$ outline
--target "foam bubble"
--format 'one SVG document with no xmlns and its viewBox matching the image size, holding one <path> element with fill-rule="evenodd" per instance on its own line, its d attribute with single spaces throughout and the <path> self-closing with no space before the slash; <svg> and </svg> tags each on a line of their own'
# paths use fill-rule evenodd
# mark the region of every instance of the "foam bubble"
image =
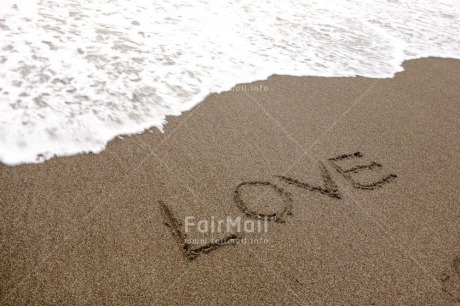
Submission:
<svg viewBox="0 0 460 306">
<path fill-rule="evenodd" d="M 295 1 L 253 1 L 245 0 L 223 1 L 196 1 L 170 0 L 148 1 L 108 0 L 67 0 L 57 1 L 35 0 L 2 0 L 0 7 L 0 162 L 11 165 L 40 162 L 52 157 L 88 152 L 98 153 L 117 135 L 138 133 L 152 127 L 163 128 L 166 116 L 177 115 L 192 108 L 210 93 L 228 90 L 237 84 L 264 79 L 273 74 L 345 77 L 362 76 L 376 78 L 390 77 L 402 70 L 401 63 L 406 59 L 431 56 L 460 58 L 460 2 L 452 0 L 405 0 Z"/>
</svg>

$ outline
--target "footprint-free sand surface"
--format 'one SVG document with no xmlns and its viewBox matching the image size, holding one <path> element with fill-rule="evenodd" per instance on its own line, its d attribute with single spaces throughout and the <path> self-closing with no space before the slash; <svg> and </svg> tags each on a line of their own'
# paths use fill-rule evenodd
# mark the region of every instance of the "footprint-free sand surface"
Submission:
<svg viewBox="0 0 460 306">
<path fill-rule="evenodd" d="M 233 91 L 211 95 L 192 110 L 178 117 L 169 118 L 163 134 L 155 130 L 113 141 L 102 154 L 87 154 L 58 158 L 39 164 L 8 167 L 0 164 L 0 305 L 89 305 L 234 304 L 259 305 L 264 303 L 297 305 L 457 305 L 460 297 L 460 61 L 431 58 L 405 62 L 405 71 L 390 79 L 336 78 L 273 76 L 265 81 L 235 87 Z M 186 217 L 193 217 L 194 222 L 240 217 L 242 221 L 267 222 L 265 231 L 200 232 L 196 226 L 185 235 L 184 225 Z M 211 242 L 220 239 L 221 245 Z"/>
</svg>

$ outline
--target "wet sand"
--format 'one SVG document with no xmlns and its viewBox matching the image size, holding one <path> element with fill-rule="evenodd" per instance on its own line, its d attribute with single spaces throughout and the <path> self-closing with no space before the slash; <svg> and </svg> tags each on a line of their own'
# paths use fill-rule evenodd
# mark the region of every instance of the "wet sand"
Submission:
<svg viewBox="0 0 460 306">
<path fill-rule="evenodd" d="M 460 92 L 460 61 L 431 58 L 405 62 L 405 71 L 391 79 L 337 78 L 275 76 L 220 94 L 213 94 L 191 111 L 168 119 L 164 135 L 156 130 L 112 141 L 104 152 L 53 159 L 42 164 L 8 167 L 0 164 L 0 305 L 85 304 L 136 305 L 183 304 L 259 304 L 452 305 L 460 302 Z M 194 217 L 193 221 L 240 217 L 244 221 L 269 218 L 267 232 L 201 233 L 196 227 L 184 236 L 185 217 Z M 223 239 L 231 234 L 236 239 L 221 246 L 206 245 L 213 239 Z M 196 245 L 189 241 L 184 247 L 184 238 L 203 242 Z"/>
</svg>

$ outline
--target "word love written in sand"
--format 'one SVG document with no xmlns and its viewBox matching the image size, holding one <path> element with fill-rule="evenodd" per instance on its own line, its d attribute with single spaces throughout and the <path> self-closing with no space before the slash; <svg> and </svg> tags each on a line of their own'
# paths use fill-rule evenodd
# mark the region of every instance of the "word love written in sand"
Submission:
<svg viewBox="0 0 460 306">
<path fill-rule="evenodd" d="M 285 223 L 286 216 L 292 214 L 292 197 L 290 193 L 270 182 L 266 181 L 251 181 L 241 183 L 235 188 L 234 201 L 239 209 L 248 217 L 258 220 L 264 220 L 270 222 L 281 223 Z M 227 236 L 222 239 L 194 248 L 188 243 L 186 234 L 181 228 L 181 223 L 174 216 L 171 210 L 164 202 L 160 201 L 160 206 L 166 219 L 165 223 L 170 229 L 181 245 L 184 256 L 189 259 L 194 259 L 202 254 L 206 254 L 222 246 L 236 244 L 243 238 L 240 234 L 232 234 Z M 333 158 L 329 158 L 328 161 L 337 172 L 345 178 L 354 188 L 368 190 L 373 190 L 391 182 L 397 177 L 395 174 L 389 174 L 376 181 L 365 184 L 359 182 L 352 176 L 364 171 L 372 171 L 382 167 L 380 163 L 373 162 L 363 165 L 357 165 L 346 169 L 340 166 L 340 162 L 353 159 L 361 158 L 364 156 L 359 152 L 351 154 L 345 154 Z M 280 211 L 271 214 L 261 213 L 249 208 L 242 198 L 242 190 L 248 186 L 272 189 L 283 198 L 284 208 Z M 335 182 L 331 177 L 329 172 L 323 163 L 320 161 L 320 169 L 323 181 L 323 186 L 315 186 L 287 176 L 274 176 L 287 184 L 312 192 L 318 192 L 334 199 L 341 199 L 342 196 Z"/>
</svg>

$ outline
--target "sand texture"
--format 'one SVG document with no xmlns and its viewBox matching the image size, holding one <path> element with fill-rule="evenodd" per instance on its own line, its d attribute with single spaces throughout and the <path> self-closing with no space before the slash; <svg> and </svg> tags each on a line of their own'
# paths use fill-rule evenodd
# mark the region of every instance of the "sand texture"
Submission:
<svg viewBox="0 0 460 306">
<path fill-rule="evenodd" d="M 340 305 L 456 305 L 460 298 L 460 61 L 431 58 L 405 62 L 405 71 L 391 79 L 335 78 L 274 76 L 222 94 L 213 94 L 191 111 L 168 119 L 164 135 L 156 130 L 112 141 L 104 152 L 52 159 L 42 164 L 8 167 L 0 164 L 0 305 L 159 305 L 174 304 L 229 305 L 233 304 Z M 183 224 L 187 215 L 199 219 L 240 217 L 244 220 L 269 220 L 267 233 L 201 233 L 196 230 L 184 235 Z M 222 239 L 216 244 L 184 244 L 185 238 Z M 243 239 L 261 238 L 268 243 L 239 243 Z"/>
</svg>

